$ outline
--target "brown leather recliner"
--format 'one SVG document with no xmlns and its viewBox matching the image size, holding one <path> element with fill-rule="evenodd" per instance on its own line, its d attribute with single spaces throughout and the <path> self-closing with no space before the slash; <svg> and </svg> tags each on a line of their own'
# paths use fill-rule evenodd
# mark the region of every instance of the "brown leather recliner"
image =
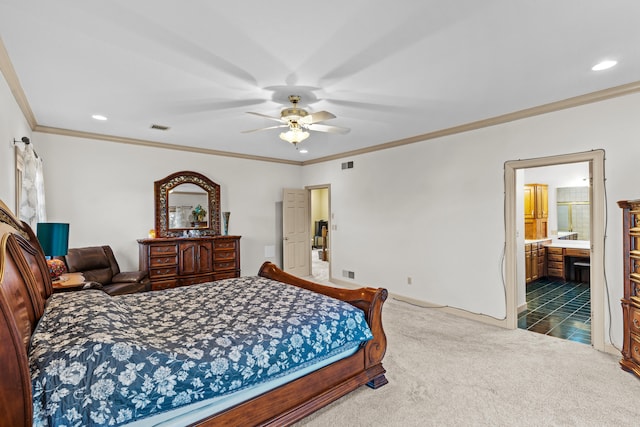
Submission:
<svg viewBox="0 0 640 427">
<path fill-rule="evenodd" d="M 143 271 L 121 272 L 112 250 L 108 245 L 102 246 L 78 248 L 70 248 L 64 259 L 69 272 L 81 272 L 84 276 L 86 282 L 97 282 L 102 284 L 102 289 L 107 293 L 111 295 L 118 295 L 142 292 L 150 290 L 150 282 L 147 271 Z"/>
</svg>

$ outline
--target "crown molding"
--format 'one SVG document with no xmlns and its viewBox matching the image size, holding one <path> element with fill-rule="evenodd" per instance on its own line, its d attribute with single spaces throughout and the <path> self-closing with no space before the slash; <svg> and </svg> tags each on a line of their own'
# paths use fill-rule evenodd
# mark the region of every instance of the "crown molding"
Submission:
<svg viewBox="0 0 640 427">
<path fill-rule="evenodd" d="M 303 166 L 364 154 L 401 146 L 461 133 L 506 123 L 522 119 L 593 103 L 640 92 L 640 81 L 634 82 L 582 95 L 542 105 L 490 118 L 419 135 L 348 152 L 302 162 Z"/>
<path fill-rule="evenodd" d="M 303 162 L 289 160 L 243 154 L 202 148 L 198 147 L 188 146 L 137 139 L 114 136 L 102 134 L 51 127 L 37 125 L 33 130 L 36 132 L 99 140 L 134 145 L 196 153 L 260 161 L 279 163 L 301 166 Z"/>
<path fill-rule="evenodd" d="M 37 123 L 21 85 L 19 79 L 11 62 L 8 53 L 4 44 L 0 36 L 0 69 L 16 101 L 24 116 L 32 130 L 36 127 Z"/>
</svg>

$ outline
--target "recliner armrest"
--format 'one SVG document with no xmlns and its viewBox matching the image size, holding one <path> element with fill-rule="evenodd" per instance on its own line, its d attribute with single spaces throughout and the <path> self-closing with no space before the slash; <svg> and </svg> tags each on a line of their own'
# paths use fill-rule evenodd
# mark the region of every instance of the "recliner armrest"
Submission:
<svg viewBox="0 0 640 427">
<path fill-rule="evenodd" d="M 135 283 L 143 281 L 147 277 L 148 271 L 133 271 L 131 272 L 121 272 L 117 274 L 112 277 L 111 283 Z"/>
<path fill-rule="evenodd" d="M 93 281 L 89 281 L 85 282 L 82 288 L 84 290 L 92 289 L 99 290 L 104 290 L 103 286 L 101 283 Z"/>
</svg>

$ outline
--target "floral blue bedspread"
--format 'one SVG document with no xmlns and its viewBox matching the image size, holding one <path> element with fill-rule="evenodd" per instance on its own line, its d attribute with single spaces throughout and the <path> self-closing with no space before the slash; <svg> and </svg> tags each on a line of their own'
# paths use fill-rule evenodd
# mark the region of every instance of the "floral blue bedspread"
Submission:
<svg viewBox="0 0 640 427">
<path fill-rule="evenodd" d="M 118 425 L 201 400 L 233 392 L 283 375 L 358 345 L 372 338 L 362 311 L 346 303 L 305 290 L 260 277 L 244 277 L 174 289 L 113 297 L 97 290 L 53 294 L 33 336 L 29 353 L 32 377 L 35 426 L 59 426 Z"/>
</svg>

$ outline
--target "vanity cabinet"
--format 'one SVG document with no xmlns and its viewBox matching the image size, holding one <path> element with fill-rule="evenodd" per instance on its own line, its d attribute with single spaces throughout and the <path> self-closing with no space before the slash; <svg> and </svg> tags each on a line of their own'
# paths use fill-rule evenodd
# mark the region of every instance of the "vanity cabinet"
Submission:
<svg viewBox="0 0 640 427">
<path fill-rule="evenodd" d="M 525 261 L 526 283 L 529 283 L 542 277 L 546 276 L 547 265 L 546 258 L 546 249 L 544 245 L 551 242 L 549 241 L 540 241 L 542 242 L 525 243 Z"/>
<path fill-rule="evenodd" d="M 526 184 L 524 190 L 524 208 L 525 230 L 525 239 L 530 240 L 543 239 L 547 237 L 548 209 L 548 186 L 545 184 Z"/>
<path fill-rule="evenodd" d="M 229 278 L 240 276 L 240 236 L 208 236 L 206 237 L 180 238 L 166 238 L 144 239 L 138 240 L 139 248 L 139 269 L 148 271 L 152 290 L 164 289 Z"/>
<path fill-rule="evenodd" d="M 576 266 L 577 262 L 590 263 L 590 249 L 587 247 L 577 247 L 573 245 L 566 246 L 559 242 L 546 247 L 547 255 L 547 275 L 550 277 L 560 278 L 564 281 L 569 281 L 582 280 L 577 273 Z"/>
<path fill-rule="evenodd" d="M 640 377 L 640 199 L 630 201 L 619 201 L 618 204 L 623 210 L 623 297 L 621 302 L 623 313 L 623 343 L 621 364 L 622 368 L 631 372 Z"/>
<path fill-rule="evenodd" d="M 552 277 L 565 278 L 564 263 L 564 259 L 563 248 L 559 247 L 547 247 L 547 272 L 548 276 Z"/>
</svg>

